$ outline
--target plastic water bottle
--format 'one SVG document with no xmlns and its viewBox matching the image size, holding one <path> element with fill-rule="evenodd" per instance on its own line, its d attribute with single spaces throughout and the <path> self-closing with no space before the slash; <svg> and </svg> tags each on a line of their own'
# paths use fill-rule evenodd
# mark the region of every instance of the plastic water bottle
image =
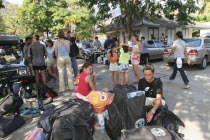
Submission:
<svg viewBox="0 0 210 140">
<path fill-rule="evenodd" d="M 133 98 L 137 96 L 145 95 L 145 91 L 137 91 L 133 92 L 127 93 L 127 98 L 130 98 L 128 99 Z"/>
</svg>

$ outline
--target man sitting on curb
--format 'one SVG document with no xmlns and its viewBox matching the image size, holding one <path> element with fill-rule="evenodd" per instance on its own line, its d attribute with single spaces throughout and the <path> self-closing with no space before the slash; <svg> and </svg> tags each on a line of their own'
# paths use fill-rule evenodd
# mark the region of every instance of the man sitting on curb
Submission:
<svg viewBox="0 0 210 140">
<path fill-rule="evenodd" d="M 146 106 L 153 106 L 151 110 L 148 112 L 146 116 L 148 124 L 152 119 L 157 109 L 163 105 L 165 105 L 165 101 L 163 97 L 163 92 L 162 94 L 163 89 L 161 80 L 158 78 L 154 77 L 154 66 L 151 64 L 146 64 L 143 69 L 144 77 L 145 78 L 140 79 L 138 85 L 138 90 L 140 90 L 145 91 L 146 99 L 145 107 Z"/>
</svg>

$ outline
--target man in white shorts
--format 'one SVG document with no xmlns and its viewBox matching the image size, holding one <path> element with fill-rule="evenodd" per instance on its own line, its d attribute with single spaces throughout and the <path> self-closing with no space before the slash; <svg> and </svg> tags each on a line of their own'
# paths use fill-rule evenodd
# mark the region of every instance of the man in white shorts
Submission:
<svg viewBox="0 0 210 140">
<path fill-rule="evenodd" d="M 146 106 L 152 106 L 152 109 L 147 113 L 146 118 L 147 116 L 147 121 L 148 123 L 152 120 L 153 116 L 158 108 L 165 105 L 165 101 L 163 97 L 163 88 L 161 80 L 158 78 L 154 77 L 154 66 L 151 64 L 146 64 L 143 69 L 144 77 L 145 78 L 140 79 L 138 85 L 138 90 L 140 90 L 145 91 L 146 99 L 145 107 Z"/>
</svg>

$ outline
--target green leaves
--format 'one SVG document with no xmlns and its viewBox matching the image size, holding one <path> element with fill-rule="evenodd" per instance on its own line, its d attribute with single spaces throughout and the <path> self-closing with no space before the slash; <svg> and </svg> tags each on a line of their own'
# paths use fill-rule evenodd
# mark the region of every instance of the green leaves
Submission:
<svg viewBox="0 0 210 140">
<path fill-rule="evenodd" d="M 5 7 L 3 4 L 3 0 L 0 0 L 0 9 L 2 8 L 6 8 Z"/>
</svg>

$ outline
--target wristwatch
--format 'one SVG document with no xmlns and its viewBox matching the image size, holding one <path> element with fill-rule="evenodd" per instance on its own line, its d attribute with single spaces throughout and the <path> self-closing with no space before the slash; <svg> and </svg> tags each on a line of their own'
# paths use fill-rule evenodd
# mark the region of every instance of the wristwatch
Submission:
<svg viewBox="0 0 210 140">
<path fill-rule="evenodd" d="M 156 111 L 153 109 L 151 109 L 151 111 L 154 115 Z"/>
</svg>

